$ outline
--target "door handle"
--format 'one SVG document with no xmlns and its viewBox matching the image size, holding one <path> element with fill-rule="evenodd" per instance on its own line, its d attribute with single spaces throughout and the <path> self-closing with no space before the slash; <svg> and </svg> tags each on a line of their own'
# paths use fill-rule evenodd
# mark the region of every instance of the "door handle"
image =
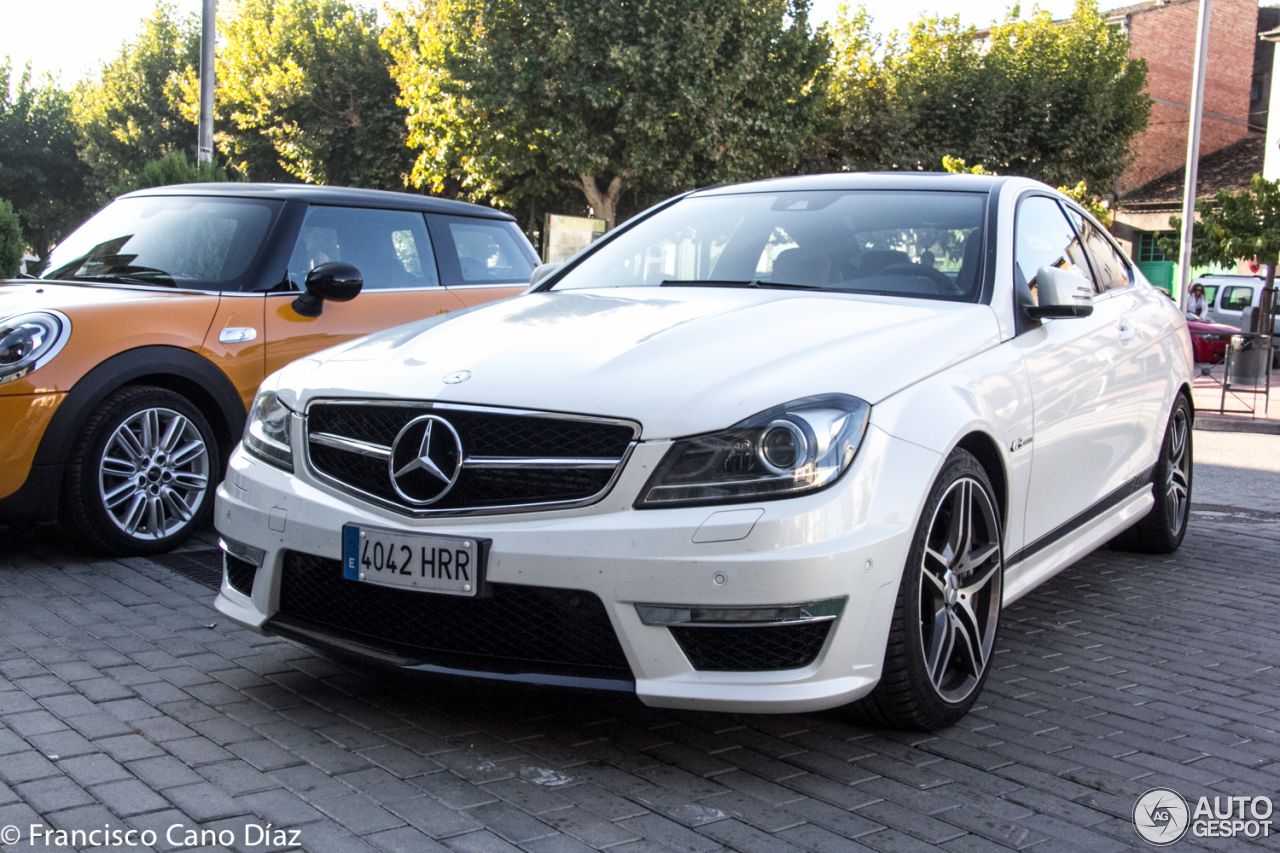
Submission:
<svg viewBox="0 0 1280 853">
<path fill-rule="evenodd" d="M 1118 330 L 1118 338 L 1121 343 L 1127 343 L 1133 340 L 1134 336 L 1134 330 L 1131 324 L 1126 320 L 1121 320 Z"/>
</svg>

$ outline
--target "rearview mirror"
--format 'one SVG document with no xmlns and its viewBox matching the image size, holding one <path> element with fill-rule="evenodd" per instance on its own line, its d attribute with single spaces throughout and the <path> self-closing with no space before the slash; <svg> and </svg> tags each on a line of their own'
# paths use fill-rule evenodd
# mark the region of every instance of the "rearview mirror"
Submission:
<svg viewBox="0 0 1280 853">
<path fill-rule="evenodd" d="M 1037 305 L 1027 306 L 1027 314 L 1035 319 L 1085 317 L 1091 315 L 1093 308 L 1093 288 L 1089 281 L 1075 271 L 1049 266 L 1039 268 L 1036 277 Z"/>
<path fill-rule="evenodd" d="M 530 277 L 529 288 L 530 292 L 557 272 L 563 267 L 563 263 L 550 263 L 543 264 L 535 268 Z"/>
<path fill-rule="evenodd" d="M 308 274 L 305 281 L 306 292 L 293 301 L 292 306 L 295 312 L 304 317 L 317 317 L 321 315 L 324 301 L 346 302 L 356 297 L 362 288 L 363 282 L 360 271 L 352 265 L 342 262 L 330 262 L 314 267 Z"/>
</svg>

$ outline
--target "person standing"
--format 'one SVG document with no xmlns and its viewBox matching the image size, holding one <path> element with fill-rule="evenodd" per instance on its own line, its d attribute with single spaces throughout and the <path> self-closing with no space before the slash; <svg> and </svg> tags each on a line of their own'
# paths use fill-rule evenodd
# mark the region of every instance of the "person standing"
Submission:
<svg viewBox="0 0 1280 853">
<path fill-rule="evenodd" d="M 1205 319 L 1208 311 L 1208 305 L 1203 286 L 1198 283 L 1193 283 L 1190 289 L 1187 310 L 1188 313 L 1193 314 L 1199 319 Z"/>
</svg>

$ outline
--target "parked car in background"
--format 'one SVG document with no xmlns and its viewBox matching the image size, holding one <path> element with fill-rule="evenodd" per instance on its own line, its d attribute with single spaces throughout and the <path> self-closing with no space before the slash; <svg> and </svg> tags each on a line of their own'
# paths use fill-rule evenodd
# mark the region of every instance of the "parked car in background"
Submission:
<svg viewBox="0 0 1280 853">
<path fill-rule="evenodd" d="M 1199 319 L 1188 313 L 1186 317 L 1188 331 L 1190 335 L 1196 363 L 1221 364 L 1225 359 L 1231 336 L 1239 333 L 1239 328 Z"/>
<path fill-rule="evenodd" d="M 473 677 L 628 690 L 652 706 L 753 713 L 815 710 L 852 703 L 876 724 L 928 729 L 956 722 L 975 702 L 991 668 L 1001 609 L 1104 542 L 1162 554 L 1178 548 L 1187 527 L 1191 482 L 1191 346 L 1182 312 L 1141 278 L 1105 229 L 1068 198 L 1028 178 L 879 173 L 790 178 L 690 192 L 630 220 L 561 267 L 541 267 L 527 295 L 460 315 L 426 319 L 294 363 L 265 380 L 219 493 L 215 519 L 226 554 L 217 610 L 242 625 L 388 666 Z"/>
<path fill-rule="evenodd" d="M 1259 307 L 1262 291 L 1265 286 L 1265 278 L 1258 276 L 1223 274 L 1201 276 L 1193 282 L 1204 286 L 1208 303 L 1208 310 L 1205 320 L 1231 326 L 1236 333 L 1240 333 L 1243 309 Z M 1280 317 L 1276 317 L 1273 333 L 1273 340 L 1276 346 L 1280 346 Z"/>
<path fill-rule="evenodd" d="M 0 282 L 0 524 L 61 519 L 91 547 L 108 554 L 146 554 L 166 550 L 186 538 L 207 516 L 231 448 L 239 440 L 248 406 L 264 376 L 300 357 L 364 334 L 523 292 L 538 261 L 532 248 L 509 215 L 478 206 L 402 193 L 294 185 L 198 184 L 144 190 L 121 196 L 57 245 L 38 280 Z"/>
</svg>

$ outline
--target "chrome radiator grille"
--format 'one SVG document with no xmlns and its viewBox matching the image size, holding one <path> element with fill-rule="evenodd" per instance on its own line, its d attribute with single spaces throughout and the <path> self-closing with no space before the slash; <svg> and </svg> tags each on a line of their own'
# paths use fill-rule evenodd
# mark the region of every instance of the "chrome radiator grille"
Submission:
<svg viewBox="0 0 1280 853">
<path fill-rule="evenodd" d="M 315 401 L 307 408 L 307 460 L 312 471 L 324 481 L 367 500 L 412 515 L 484 513 L 561 508 L 590 503 L 601 498 L 612 485 L 641 430 L 634 422 L 551 413 L 424 402 L 334 401 Z"/>
</svg>

